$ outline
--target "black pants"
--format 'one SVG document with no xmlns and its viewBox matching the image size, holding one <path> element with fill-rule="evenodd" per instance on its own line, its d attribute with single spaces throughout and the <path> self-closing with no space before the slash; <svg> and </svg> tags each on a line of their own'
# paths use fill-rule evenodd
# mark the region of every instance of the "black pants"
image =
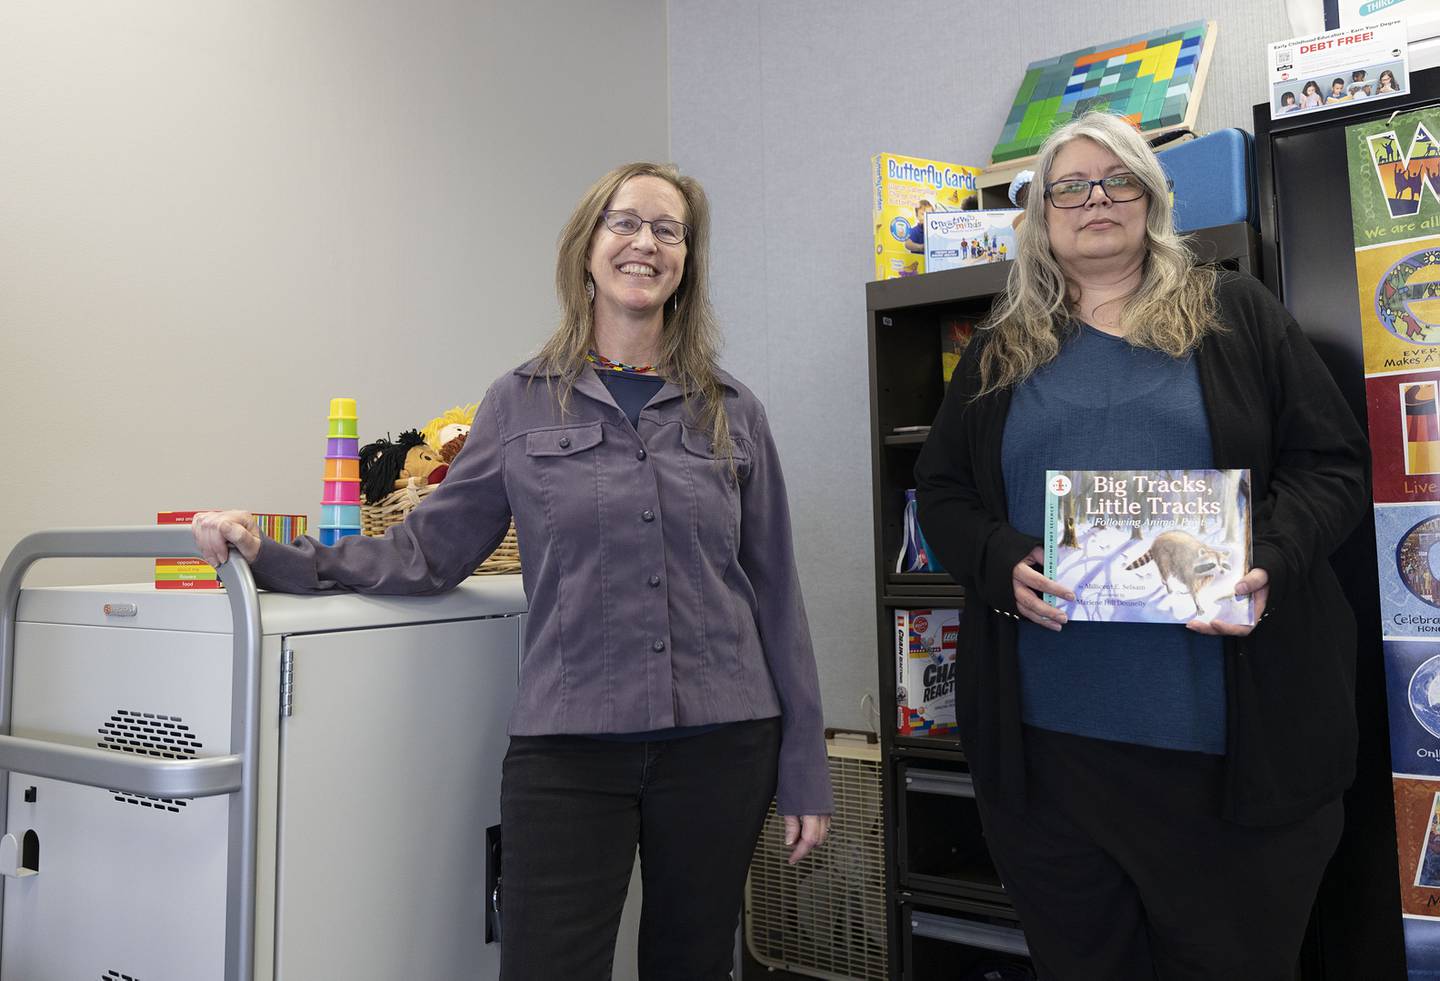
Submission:
<svg viewBox="0 0 1440 981">
<path fill-rule="evenodd" d="M 776 787 L 780 724 L 777 718 L 731 724 L 701 735 L 651 742 L 618 742 L 574 736 L 513 737 L 504 763 L 501 800 L 503 900 L 502 981 L 610 981 L 617 932 L 638 845 L 643 887 L 638 964 L 642 981 L 717 981 L 731 976 L 734 938 L 749 863 Z"/>
<path fill-rule="evenodd" d="M 978 801 L 990 850 L 1019 914 L 1040 977 L 1046 981 L 1213 979 L 1217 981 L 1290 981 L 1322 873 L 1339 840 L 1344 812 L 1338 799 L 1295 824 L 1262 829 L 1243 827 L 1219 819 L 1223 760 L 1203 754 L 1165 750 L 1026 728 L 1027 808 L 1023 814 L 984 800 Z"/>
</svg>

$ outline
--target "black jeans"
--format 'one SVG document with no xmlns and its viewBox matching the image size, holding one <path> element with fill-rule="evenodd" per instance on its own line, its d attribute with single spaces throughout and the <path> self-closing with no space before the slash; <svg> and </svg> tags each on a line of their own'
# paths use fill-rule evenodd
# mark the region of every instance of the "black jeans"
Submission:
<svg viewBox="0 0 1440 981">
<path fill-rule="evenodd" d="M 642 981 L 710 981 L 728 978 L 733 964 L 733 942 L 749 863 L 776 787 L 780 726 L 779 718 L 733 723 L 700 735 L 649 742 L 620 742 L 577 736 L 513 737 L 504 763 L 501 799 L 503 892 L 502 981 L 610 981 L 619 921 L 639 846 L 643 887 L 638 964 Z"/>
<path fill-rule="evenodd" d="M 981 797 L 977 798 L 990 851 L 1018 911 L 1039 976 L 1047 981 L 1290 981 L 1322 873 L 1338 842 L 1344 820 L 1341 801 L 1332 801 L 1294 824 L 1262 828 L 1237 826 L 1219 818 L 1224 773 L 1221 757 L 1067 735 L 1026 726 L 1027 806 L 1023 813 Z"/>
</svg>

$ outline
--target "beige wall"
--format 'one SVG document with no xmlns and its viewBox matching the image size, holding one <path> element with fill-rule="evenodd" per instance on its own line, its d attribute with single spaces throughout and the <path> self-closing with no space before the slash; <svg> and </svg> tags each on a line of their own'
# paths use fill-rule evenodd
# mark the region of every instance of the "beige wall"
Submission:
<svg viewBox="0 0 1440 981">
<path fill-rule="evenodd" d="M 153 523 L 156 510 L 226 505 L 306 513 L 318 520 L 327 401 L 332 394 L 358 397 L 362 437 L 417 426 L 450 405 L 479 400 L 490 380 L 533 350 L 554 321 L 553 254 L 558 229 L 583 190 L 599 173 L 627 159 L 669 156 L 665 0 L 534 0 L 523 4 L 434 0 L 13 0 L 0 8 L 0 337 L 0 414 L 7 465 L 0 467 L 0 552 L 29 531 L 50 526 Z M 93 569 L 48 562 L 30 583 L 144 578 L 144 564 L 127 561 Z"/>
</svg>

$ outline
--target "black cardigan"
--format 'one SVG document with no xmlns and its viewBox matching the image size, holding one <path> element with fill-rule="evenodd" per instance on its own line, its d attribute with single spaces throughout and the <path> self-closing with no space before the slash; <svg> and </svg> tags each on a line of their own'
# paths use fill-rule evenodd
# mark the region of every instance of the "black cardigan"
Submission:
<svg viewBox="0 0 1440 981">
<path fill-rule="evenodd" d="M 1275 825 L 1299 819 L 1342 793 L 1354 778 L 1357 732 L 1354 711 L 1355 620 L 1327 559 L 1367 512 L 1368 449 L 1364 435 L 1318 356 L 1292 317 L 1261 284 L 1244 274 L 1221 272 L 1217 293 L 1220 318 L 1228 329 L 1207 335 L 1195 352 L 1217 469 L 1251 469 L 1253 512 L 1253 567 L 1266 569 L 1271 579 L 1265 616 L 1248 637 L 1224 642 L 1228 724 L 1223 818 L 1246 825 Z M 1024 770 L 1012 570 L 1039 542 L 1008 524 L 1000 445 L 1011 396 L 1009 388 L 979 398 L 979 354 L 988 337 L 982 330 L 964 354 L 916 465 L 919 517 L 929 545 L 966 593 L 957 670 L 957 714 L 963 747 L 981 792 L 999 793 L 1014 806 L 1024 805 Z"/>
</svg>

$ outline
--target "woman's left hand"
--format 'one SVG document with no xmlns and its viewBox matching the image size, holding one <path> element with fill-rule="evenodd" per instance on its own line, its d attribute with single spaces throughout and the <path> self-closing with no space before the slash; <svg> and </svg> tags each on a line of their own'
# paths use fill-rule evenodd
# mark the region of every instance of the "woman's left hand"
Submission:
<svg viewBox="0 0 1440 981">
<path fill-rule="evenodd" d="M 805 815 L 801 817 L 787 815 L 783 817 L 784 823 L 784 843 L 786 847 L 795 846 L 788 859 L 788 864 L 795 865 L 808 853 L 823 842 L 828 834 L 831 819 L 830 815 Z"/>
<path fill-rule="evenodd" d="M 1252 595 L 1254 619 L 1257 625 L 1264 613 L 1268 592 L 1269 575 L 1265 569 L 1254 568 L 1235 584 L 1234 590 L 1235 596 Z M 1187 622 L 1187 628 L 1199 633 L 1212 636 L 1244 637 L 1251 633 L 1253 626 L 1228 623 L 1217 620 L 1207 621 L 1197 619 Z"/>
</svg>

